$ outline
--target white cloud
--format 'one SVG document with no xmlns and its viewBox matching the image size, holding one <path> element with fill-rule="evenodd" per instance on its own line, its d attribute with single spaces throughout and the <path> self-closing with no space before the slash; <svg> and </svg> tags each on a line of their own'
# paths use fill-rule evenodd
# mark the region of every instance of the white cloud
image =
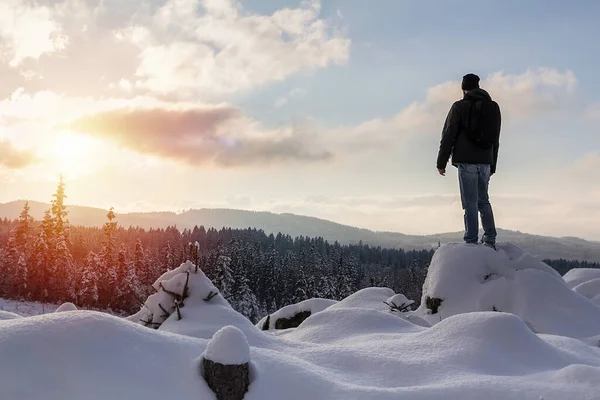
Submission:
<svg viewBox="0 0 600 400">
<path fill-rule="evenodd" d="M 296 98 L 302 97 L 306 95 L 306 90 L 301 88 L 294 88 L 286 95 L 277 98 L 274 104 L 275 108 L 280 108 L 287 104 L 288 104 L 291 99 Z"/>
<path fill-rule="evenodd" d="M 394 117 L 372 119 L 353 127 L 343 127 L 332 131 L 333 140 L 341 146 L 350 146 L 355 149 L 381 148 L 404 139 L 412 135 L 440 133 L 447 113 L 453 102 L 459 100 L 462 95 L 459 81 L 449 81 L 430 88 L 426 91 L 424 100 L 416 101 L 401 110 Z M 501 108 L 504 122 L 522 118 L 528 118 L 554 111 L 568 104 L 564 94 L 572 92 L 576 86 L 577 81 L 573 72 L 568 70 L 563 72 L 548 68 L 527 69 L 523 74 L 513 75 L 497 72 L 490 75 L 482 80 L 481 87 L 489 91 L 492 97 L 497 100 Z"/>
<path fill-rule="evenodd" d="M 64 48 L 67 40 L 54 18 L 50 7 L 24 0 L 3 0 L 0 4 L 0 50 L 3 46 L 9 55 L 9 64 L 16 67 L 26 58 L 37 58 L 46 53 L 50 53 Z"/>
<path fill-rule="evenodd" d="M 138 87 L 147 89 L 160 94 L 194 95 L 203 97 L 218 96 L 252 88 L 274 81 L 282 80 L 303 70 L 312 70 L 347 61 L 349 54 L 350 40 L 344 37 L 319 17 L 320 3 L 316 1 L 303 3 L 299 8 L 279 10 L 268 16 L 249 14 L 243 11 L 238 3 L 228 0 L 195 1 L 191 0 L 169 0 L 147 21 L 119 32 L 118 37 L 125 38 L 141 49 L 140 64 L 136 71 Z"/>
<path fill-rule="evenodd" d="M 592 104 L 588 106 L 585 113 L 585 117 L 590 120 L 595 122 L 596 121 L 600 121 L 600 103 L 595 103 L 597 104 Z"/>
</svg>

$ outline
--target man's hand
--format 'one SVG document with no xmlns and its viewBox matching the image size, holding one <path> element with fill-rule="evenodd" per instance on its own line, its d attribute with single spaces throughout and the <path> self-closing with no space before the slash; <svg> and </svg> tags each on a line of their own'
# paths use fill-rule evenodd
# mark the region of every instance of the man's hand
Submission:
<svg viewBox="0 0 600 400">
<path fill-rule="evenodd" d="M 443 169 L 438 168 L 438 171 L 441 176 L 445 176 L 446 171 L 447 170 Z"/>
</svg>

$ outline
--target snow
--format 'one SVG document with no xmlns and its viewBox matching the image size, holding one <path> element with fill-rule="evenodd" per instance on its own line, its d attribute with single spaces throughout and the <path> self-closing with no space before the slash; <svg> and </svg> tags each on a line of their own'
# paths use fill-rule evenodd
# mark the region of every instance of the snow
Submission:
<svg viewBox="0 0 600 400">
<path fill-rule="evenodd" d="M 6 320 L 18 318 L 21 318 L 21 316 L 17 314 L 11 312 L 5 311 L 0 311 L 0 320 Z"/>
<path fill-rule="evenodd" d="M 6 311 L 22 316 L 30 316 L 37 315 L 54 312 L 59 306 L 54 304 L 26 301 L 12 300 L 4 299 L 0 298 L 0 311 Z"/>
<path fill-rule="evenodd" d="M 573 291 L 582 295 L 589 299 L 594 299 L 595 297 L 600 295 L 600 278 L 596 278 L 582 283 L 573 288 Z"/>
<path fill-rule="evenodd" d="M 232 326 L 226 326 L 217 331 L 208 344 L 203 356 L 205 359 L 225 365 L 241 365 L 250 362 L 250 351 L 248 343 L 245 336 L 241 330 Z"/>
<path fill-rule="evenodd" d="M 405 295 L 401 294 L 395 294 L 387 300 L 387 303 L 392 306 L 401 309 L 408 306 L 413 304 L 415 300 L 409 300 Z"/>
<path fill-rule="evenodd" d="M 78 309 L 73 303 L 67 302 L 68 303 L 64 303 L 60 306 L 59 306 L 55 312 L 62 312 L 73 311 L 77 311 Z"/>
<path fill-rule="evenodd" d="M 311 315 L 297 328 L 264 333 L 239 314 L 219 294 L 207 302 L 208 294 L 217 290 L 201 271 L 194 271 L 192 263 L 185 263 L 158 279 L 159 297 L 150 297 L 138 314 L 126 319 L 92 311 L 63 312 L 0 321 L 0 399 L 94 400 L 117 399 L 212 399 L 216 398 L 202 377 L 201 358 L 229 363 L 251 362 L 251 384 L 244 400 L 275 399 L 389 400 L 396 399 L 533 400 L 597 399 L 600 385 L 600 332 L 593 323 L 599 308 L 542 265 L 540 261 L 509 246 L 496 252 L 482 246 L 448 245 L 437 250 L 425 285 L 429 295 L 445 295 L 438 314 L 428 315 L 421 308 L 413 312 L 392 312 L 384 302 L 397 295 L 387 288 L 366 288 Z M 188 295 L 180 309 L 181 320 L 173 310 L 174 297 L 160 288 L 182 294 L 188 278 Z M 170 312 L 155 330 L 141 325 L 161 311 L 159 303 Z M 485 309 L 492 304 L 501 305 L 512 312 L 492 312 Z M 430 321 L 431 328 L 410 321 Z"/>
<path fill-rule="evenodd" d="M 535 332 L 582 338 L 600 334 L 600 308 L 593 302 L 569 289 L 564 280 L 539 259 L 528 254 L 513 245 L 499 244 L 497 252 L 485 246 L 462 244 L 448 244 L 437 250 L 432 260 L 423 289 L 422 305 L 413 313 L 432 324 L 454 315 L 478 311 L 502 311 L 517 315 Z M 435 314 L 427 306 L 427 297 L 442 299 L 441 304 Z"/>
<path fill-rule="evenodd" d="M 280 319 L 288 319 L 294 317 L 296 314 L 309 311 L 311 315 L 320 312 L 337 303 L 337 301 L 328 299 L 313 298 L 294 304 L 286 306 L 271 314 L 269 320 L 269 326 L 267 330 L 271 330 L 275 329 L 276 321 Z M 267 318 L 266 316 L 255 325 L 260 329 L 263 329 Z"/>
<path fill-rule="evenodd" d="M 563 277 L 564 280 L 569 288 L 573 288 L 585 282 L 589 281 L 593 279 L 600 278 L 600 269 L 588 268 L 575 268 L 567 272 Z"/>
</svg>

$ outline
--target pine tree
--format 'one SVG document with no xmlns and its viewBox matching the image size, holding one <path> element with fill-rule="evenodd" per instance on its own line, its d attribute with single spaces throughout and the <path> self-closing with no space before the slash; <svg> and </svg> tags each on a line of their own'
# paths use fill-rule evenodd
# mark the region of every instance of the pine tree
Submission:
<svg viewBox="0 0 600 400">
<path fill-rule="evenodd" d="M 136 242 L 134 254 L 134 263 L 133 268 L 138 278 L 142 284 L 148 286 L 152 284 L 153 277 L 146 261 L 146 258 L 141 240 L 138 238 Z"/>
<path fill-rule="evenodd" d="M 222 255 L 217 258 L 216 277 L 214 280 L 214 284 L 219 290 L 222 296 L 227 299 L 231 297 L 234 280 L 233 280 L 231 268 L 231 258 L 227 256 Z"/>
<path fill-rule="evenodd" d="M 29 285 L 34 297 L 44 302 L 46 301 L 49 294 L 48 286 L 51 270 L 51 265 L 50 252 L 46 237 L 46 232 L 43 228 L 36 238 L 34 243 L 31 261 L 31 268 L 29 272 Z"/>
<path fill-rule="evenodd" d="M 54 293 L 51 293 L 51 298 L 57 301 L 65 302 L 66 301 L 75 301 L 75 295 L 74 278 L 76 271 L 76 266 L 70 251 L 68 247 L 66 238 L 61 234 L 56 240 L 54 265 L 51 271 L 53 279 L 50 281 L 54 283 Z"/>
<path fill-rule="evenodd" d="M 116 277 L 116 282 L 115 297 L 122 299 L 118 302 L 121 307 L 124 302 L 123 299 L 128 289 L 125 285 L 125 277 L 127 273 L 128 269 L 127 252 L 124 244 L 121 244 L 117 258 Z"/>
<path fill-rule="evenodd" d="M 20 249 L 22 253 L 28 253 L 26 250 L 26 246 L 30 244 L 31 238 L 33 234 L 33 228 L 34 222 L 33 218 L 30 214 L 30 209 L 28 201 L 26 201 L 23 209 L 19 217 L 16 229 L 15 230 L 15 236 L 16 244 Z"/>
<path fill-rule="evenodd" d="M 96 307 L 99 299 L 98 290 L 98 269 L 100 262 L 97 255 L 93 252 L 90 252 L 86 258 L 85 264 L 80 281 L 80 288 L 78 292 L 78 299 L 80 304 L 92 307 Z"/>
<path fill-rule="evenodd" d="M 100 268 L 100 291 L 99 295 L 101 303 L 107 306 L 116 301 L 118 284 L 116 261 L 116 252 L 115 235 L 117 227 L 116 217 L 112 206 L 107 215 L 108 220 L 104 225 L 102 230 L 104 236 L 100 258 L 101 263 Z"/>
<path fill-rule="evenodd" d="M 124 279 L 123 289 L 122 310 L 131 312 L 138 308 L 143 303 L 142 300 L 148 295 L 146 291 L 141 284 L 136 273 L 136 269 L 132 267 L 127 270 L 127 273 Z"/>
<path fill-rule="evenodd" d="M 55 237 L 63 235 L 66 242 L 70 245 L 69 236 L 69 223 L 67 217 L 68 212 L 64 203 L 66 197 L 64 180 L 61 174 L 57 190 L 53 196 L 54 198 L 51 203 L 51 212 L 53 217 Z"/>
</svg>

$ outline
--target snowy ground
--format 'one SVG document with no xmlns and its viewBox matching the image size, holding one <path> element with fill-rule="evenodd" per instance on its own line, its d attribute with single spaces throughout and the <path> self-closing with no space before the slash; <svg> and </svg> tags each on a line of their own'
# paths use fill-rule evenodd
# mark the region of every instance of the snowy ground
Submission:
<svg viewBox="0 0 600 400">
<path fill-rule="evenodd" d="M 30 302 L 11 300 L 4 299 L 0 298 L 0 311 L 4 311 L 14 313 L 23 316 L 31 316 L 44 314 L 53 312 L 60 306 L 53 304 L 47 304 L 36 302 Z"/>
<path fill-rule="evenodd" d="M 251 362 L 251 385 L 245 399 L 284 399 L 288 400 L 325 399 L 497 400 L 501 399 L 528 400 L 598 400 L 600 391 L 600 327 L 584 320 L 597 318 L 600 308 L 588 298 L 595 284 L 588 285 L 585 296 L 572 290 L 563 279 L 544 267 L 538 260 L 508 245 L 497 253 L 482 247 L 457 245 L 441 247 L 433 263 L 423 295 L 443 299 L 434 315 L 425 307 L 410 313 L 391 311 L 385 303 L 395 294 L 387 288 L 368 288 L 314 313 L 297 328 L 276 332 L 260 330 L 232 309 L 223 297 L 209 295 L 216 290 L 201 271 L 195 273 L 192 264 L 184 264 L 155 283 L 159 290 L 139 313 L 127 319 L 89 311 L 72 311 L 0 321 L 0 399 L 94 400 L 117 399 L 212 399 L 216 398 L 201 376 L 201 355 L 224 362 Z M 188 293 L 177 314 L 172 296 L 162 290 L 161 286 L 172 293 Z M 576 286 L 596 278 L 594 274 L 584 273 Z M 487 311 L 500 303 L 509 312 Z M 150 323 L 161 325 L 155 330 L 141 325 Z M 208 345 L 218 331 L 217 340 Z"/>
</svg>

